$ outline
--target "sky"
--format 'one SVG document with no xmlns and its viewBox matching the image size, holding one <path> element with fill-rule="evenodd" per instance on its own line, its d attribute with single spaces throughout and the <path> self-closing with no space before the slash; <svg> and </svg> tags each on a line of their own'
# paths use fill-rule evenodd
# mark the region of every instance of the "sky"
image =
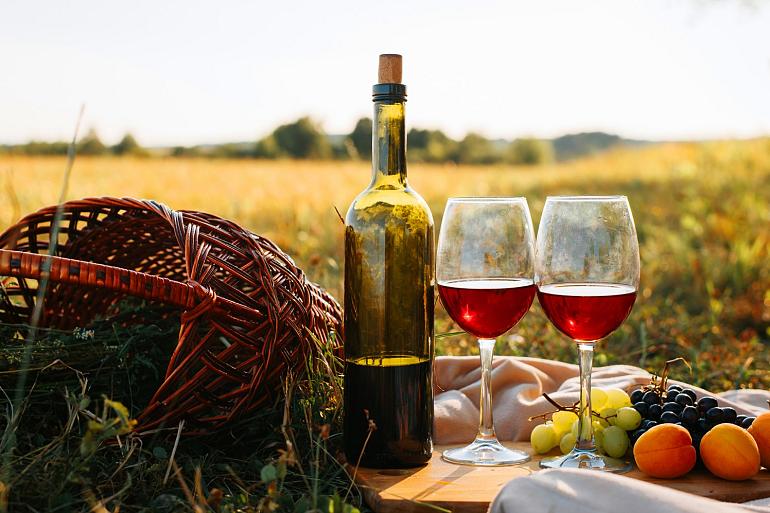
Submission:
<svg viewBox="0 0 770 513">
<path fill-rule="evenodd" d="M 0 143 L 17 143 L 32 139 L 69 140 L 81 105 L 85 104 L 84 126 L 95 128 L 106 143 L 114 143 L 127 131 L 147 146 L 211 143 L 255 140 L 279 125 L 310 114 L 329 133 L 349 133 L 358 118 L 371 114 L 371 85 L 375 82 L 378 53 L 404 54 L 404 82 L 408 85 L 407 124 L 423 128 L 439 128 L 456 138 L 471 130 L 492 138 L 549 137 L 581 131 L 600 130 L 640 139 L 688 139 L 746 137 L 770 134 L 770 0 L 540 0 L 462 1 L 448 0 L 378 1 L 156 1 L 4 0 L 0 8 Z"/>
</svg>

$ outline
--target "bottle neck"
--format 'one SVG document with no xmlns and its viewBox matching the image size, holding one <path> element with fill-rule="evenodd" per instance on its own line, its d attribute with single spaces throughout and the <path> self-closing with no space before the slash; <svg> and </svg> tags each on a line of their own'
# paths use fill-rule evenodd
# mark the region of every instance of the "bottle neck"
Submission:
<svg viewBox="0 0 770 513">
<path fill-rule="evenodd" d="M 406 154 L 405 109 L 405 101 L 384 100 L 386 101 L 375 101 L 374 105 L 373 128 L 373 168 L 372 187 L 397 188 L 405 188 L 407 183 Z"/>
</svg>

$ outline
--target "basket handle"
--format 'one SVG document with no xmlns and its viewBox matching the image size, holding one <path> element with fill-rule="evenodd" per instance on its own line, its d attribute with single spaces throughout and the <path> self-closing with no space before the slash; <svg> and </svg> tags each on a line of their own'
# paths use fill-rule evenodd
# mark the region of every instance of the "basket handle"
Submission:
<svg viewBox="0 0 770 513">
<path fill-rule="evenodd" d="M 98 263 L 77 260 L 28 252 L 0 249 L 0 276 L 10 276 L 41 280 L 45 275 L 50 281 L 106 289 L 149 300 L 157 301 L 190 309 L 199 304 L 200 285 L 193 282 L 182 282 L 148 274 Z"/>
</svg>

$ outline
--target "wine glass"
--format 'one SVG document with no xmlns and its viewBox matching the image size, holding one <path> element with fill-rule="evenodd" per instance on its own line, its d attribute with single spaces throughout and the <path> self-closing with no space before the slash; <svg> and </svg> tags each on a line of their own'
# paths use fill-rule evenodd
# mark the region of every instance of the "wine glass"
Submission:
<svg viewBox="0 0 770 513">
<path fill-rule="evenodd" d="M 437 277 L 439 294 L 446 311 L 461 328 L 479 339 L 481 374 L 480 423 L 475 440 L 469 446 L 443 451 L 443 460 L 459 464 L 489 466 L 510 465 L 527 461 L 531 458 L 526 452 L 505 448 L 497 439 L 493 423 L 491 392 L 491 368 L 495 338 L 510 330 L 529 310 L 536 291 L 533 278 L 534 268 L 534 233 L 526 198 L 449 198 L 442 220 L 437 252 Z"/>
<path fill-rule="evenodd" d="M 596 449 L 592 425 L 590 392 L 594 343 L 610 334 L 622 324 L 629 314 L 636 299 L 640 269 L 638 242 L 634 222 L 626 196 L 557 196 L 547 198 L 537 233 L 535 273 L 538 299 L 546 315 L 554 326 L 577 343 L 579 356 L 580 378 L 580 399 L 578 435 L 575 448 L 565 456 L 541 460 L 540 466 L 547 468 L 585 468 L 615 472 L 624 472 L 631 469 L 630 462 L 599 454 Z"/>
</svg>

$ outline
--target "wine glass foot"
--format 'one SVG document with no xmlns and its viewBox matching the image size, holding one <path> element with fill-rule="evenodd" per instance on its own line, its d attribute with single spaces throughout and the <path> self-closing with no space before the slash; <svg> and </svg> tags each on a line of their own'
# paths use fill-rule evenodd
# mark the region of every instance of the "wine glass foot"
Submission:
<svg viewBox="0 0 770 513">
<path fill-rule="evenodd" d="M 456 464 L 478 466 L 505 466 L 514 465 L 526 462 L 531 459 L 530 455 L 523 451 L 509 449 L 505 447 L 496 439 L 487 440 L 481 439 L 477 439 L 467 446 L 459 448 L 447 449 L 442 454 L 442 459 L 448 462 Z"/>
<path fill-rule="evenodd" d="M 614 458 L 600 454 L 594 451 L 574 450 L 569 453 L 561 457 L 542 459 L 539 464 L 543 468 L 569 468 L 586 469 L 617 473 L 624 473 L 630 471 L 632 468 L 630 461 Z"/>
</svg>

